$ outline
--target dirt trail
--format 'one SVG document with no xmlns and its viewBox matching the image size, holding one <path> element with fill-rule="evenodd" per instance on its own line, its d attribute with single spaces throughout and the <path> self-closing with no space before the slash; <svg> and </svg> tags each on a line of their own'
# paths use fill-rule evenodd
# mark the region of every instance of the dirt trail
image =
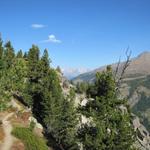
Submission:
<svg viewBox="0 0 150 150">
<path fill-rule="evenodd" d="M 6 115 L 2 121 L 3 123 L 3 127 L 5 135 L 4 142 L 3 142 L 1 147 L 0 148 L 2 150 L 10 150 L 13 143 L 13 136 L 11 134 L 12 129 L 12 125 L 11 125 L 10 121 L 8 121 L 9 118 L 13 116 L 14 113 L 9 113 L 7 116 Z"/>
</svg>

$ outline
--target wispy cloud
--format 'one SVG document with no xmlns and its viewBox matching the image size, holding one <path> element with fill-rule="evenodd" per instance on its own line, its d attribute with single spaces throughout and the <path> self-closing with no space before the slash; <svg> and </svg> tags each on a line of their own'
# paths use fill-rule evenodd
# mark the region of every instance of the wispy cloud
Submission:
<svg viewBox="0 0 150 150">
<path fill-rule="evenodd" d="M 47 40 L 40 41 L 43 43 L 62 43 L 62 41 L 57 39 L 55 36 L 56 35 L 50 34 L 52 35 L 49 35 Z"/>
<path fill-rule="evenodd" d="M 35 29 L 45 28 L 46 26 L 47 25 L 39 24 L 32 24 L 31 27 Z"/>
</svg>

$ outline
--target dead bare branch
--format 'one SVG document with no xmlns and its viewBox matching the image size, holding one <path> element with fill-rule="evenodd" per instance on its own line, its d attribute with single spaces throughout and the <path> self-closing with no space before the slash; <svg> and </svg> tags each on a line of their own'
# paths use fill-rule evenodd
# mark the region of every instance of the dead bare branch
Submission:
<svg viewBox="0 0 150 150">
<path fill-rule="evenodd" d="M 121 72 L 120 69 L 120 59 L 119 61 L 115 72 L 115 76 L 119 75 L 117 80 L 116 81 L 116 91 L 118 91 L 121 86 L 122 83 L 124 78 L 125 73 L 127 69 L 130 64 L 131 60 L 130 57 L 131 59 L 131 55 L 132 51 L 129 51 L 129 46 L 126 50 L 126 54 L 125 52 L 126 56 L 126 60 L 123 65 L 122 67 L 121 65 Z"/>
</svg>

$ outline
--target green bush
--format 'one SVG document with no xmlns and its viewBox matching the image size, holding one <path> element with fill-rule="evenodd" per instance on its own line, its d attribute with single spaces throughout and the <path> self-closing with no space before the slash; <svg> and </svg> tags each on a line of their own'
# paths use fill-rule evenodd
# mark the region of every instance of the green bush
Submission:
<svg viewBox="0 0 150 150">
<path fill-rule="evenodd" d="M 32 120 L 30 123 L 29 129 L 31 130 L 29 131 L 33 131 L 34 127 L 35 129 L 35 125 L 36 125 L 34 121 Z"/>
<path fill-rule="evenodd" d="M 34 134 L 32 132 L 29 128 L 17 127 L 15 127 L 12 132 L 13 135 L 18 138 L 22 140 L 25 145 L 26 150 L 48 150 L 48 148 L 45 141 L 42 139 L 38 137 Z"/>
</svg>

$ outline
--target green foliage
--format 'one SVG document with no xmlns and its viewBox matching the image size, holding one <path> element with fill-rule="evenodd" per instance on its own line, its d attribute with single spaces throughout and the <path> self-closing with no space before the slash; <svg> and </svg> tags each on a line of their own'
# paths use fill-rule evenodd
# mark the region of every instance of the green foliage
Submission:
<svg viewBox="0 0 150 150">
<path fill-rule="evenodd" d="M 43 98 L 41 101 L 41 108 L 42 108 L 39 115 L 41 116 L 43 124 L 46 127 L 47 131 L 47 135 L 49 139 L 49 141 L 53 148 L 60 149 L 62 149 L 59 147 L 63 147 L 66 150 L 74 149 L 74 150 L 78 147 L 77 142 L 75 137 L 76 133 L 76 128 L 75 128 L 78 122 L 77 121 L 76 111 L 74 105 L 73 96 L 73 91 L 71 92 L 70 101 L 69 101 L 63 97 L 59 79 L 55 70 L 51 69 L 50 69 L 47 76 L 43 80 L 44 88 L 42 91 Z"/>
<path fill-rule="evenodd" d="M 69 101 L 64 98 L 60 84 L 60 81 L 56 70 L 50 68 L 50 61 L 47 50 L 44 50 L 43 56 L 40 59 L 39 55 L 39 51 L 38 47 L 35 46 L 31 46 L 33 47 L 29 50 L 28 57 L 28 61 L 27 65 L 28 67 L 26 85 L 25 87 L 23 96 L 26 100 L 27 104 L 32 107 L 32 109 L 33 113 L 38 120 L 40 122 L 41 122 L 45 129 L 45 134 L 47 135 L 49 143 L 52 147 L 57 148 L 63 147 L 66 149 L 73 149 L 73 147 L 77 147 L 77 143 L 75 139 L 76 129 L 75 127 L 77 124 L 76 114 L 73 100 Z"/>
<path fill-rule="evenodd" d="M 60 73 L 62 73 L 60 66 L 57 66 L 56 70 Z"/>
<path fill-rule="evenodd" d="M 112 72 L 110 67 L 108 67 L 106 71 L 107 72 L 97 73 L 96 76 L 95 87 L 96 91 L 94 95 L 92 93 L 92 96 L 93 100 L 88 101 L 86 105 L 79 108 L 81 112 L 87 119 L 91 120 L 90 123 L 82 124 L 80 128 L 79 127 L 78 135 L 80 140 L 83 145 L 83 149 L 86 150 L 90 149 L 91 150 L 108 150 L 106 149 L 113 150 L 127 150 L 125 149 L 131 150 L 134 140 L 134 134 L 131 122 L 131 118 L 130 113 L 127 108 L 126 111 L 128 112 L 124 112 L 123 113 L 119 106 L 126 106 L 126 101 L 117 97 L 115 89 L 115 82 L 113 77 Z"/>
<path fill-rule="evenodd" d="M 26 51 L 23 56 L 23 58 L 27 60 L 28 55 Z"/>
<path fill-rule="evenodd" d="M 76 86 L 76 92 L 79 93 L 86 93 L 89 87 L 89 84 L 86 82 L 80 82 L 82 83 L 78 82 Z"/>
<path fill-rule="evenodd" d="M 16 57 L 18 58 L 22 58 L 23 57 L 23 53 L 22 50 L 19 50 Z"/>
<path fill-rule="evenodd" d="M 42 139 L 33 134 L 31 130 L 27 128 L 17 127 L 15 127 L 12 132 L 13 135 L 18 138 L 22 140 L 23 141 L 25 145 L 25 149 L 28 150 L 48 150 L 48 147 L 46 146 L 46 142 Z"/>
<path fill-rule="evenodd" d="M 1 100 L 0 101 L 0 112 L 5 111 L 7 107 L 6 102 Z"/>
<path fill-rule="evenodd" d="M 39 69 L 39 48 L 37 46 L 33 45 L 32 44 L 32 48 L 29 50 L 28 57 L 28 77 L 30 82 L 31 80 L 31 83 L 37 83 L 39 78 L 39 73 L 38 75 L 39 71 L 38 73 Z"/>
<path fill-rule="evenodd" d="M 4 61 L 7 69 L 10 68 L 13 62 L 15 56 L 14 49 L 12 46 L 11 42 L 9 41 L 5 44 L 4 57 Z"/>
<path fill-rule="evenodd" d="M 45 49 L 43 54 L 40 58 L 40 52 L 38 47 L 34 45 L 31 47 L 28 53 L 23 54 L 21 50 L 16 55 L 10 41 L 3 46 L 2 40 L 0 38 L 0 111 L 7 109 L 7 104 L 13 96 L 17 98 L 27 106 L 32 108 L 32 112 L 38 121 L 43 125 L 45 134 L 48 140 L 49 145 L 53 147 L 56 150 L 75 150 L 80 149 L 79 143 L 82 143 L 84 150 L 122 150 L 126 149 L 129 150 L 134 140 L 133 137 L 130 114 L 127 109 L 127 113 L 123 113 L 119 107 L 126 104 L 126 100 L 119 100 L 115 92 L 115 84 L 110 66 L 108 67 L 106 72 L 101 73 L 97 73 L 95 84 L 91 85 L 87 83 L 82 83 L 77 85 L 77 88 L 72 88 L 68 96 L 64 96 L 60 82 L 60 77 L 59 68 L 56 70 L 50 67 L 51 60 L 49 58 L 47 49 Z M 32 121 L 29 128 L 23 128 L 15 127 L 12 133 L 18 138 L 24 141 L 27 150 L 46 150 L 47 148 L 44 142 L 32 133 L 35 124 Z M 79 115 L 75 106 L 75 89 L 76 89 L 78 93 L 83 93 L 93 98 L 93 100 L 88 101 L 86 105 L 79 108 L 80 112 L 90 120 L 91 120 L 89 124 L 82 124 L 78 131 L 79 123 Z"/>
<path fill-rule="evenodd" d="M 29 128 L 32 132 L 33 131 L 35 127 L 36 123 L 32 120 L 31 120 Z"/>
<path fill-rule="evenodd" d="M 4 50 L 3 46 L 3 42 L 1 38 L 1 35 L 0 37 L 0 61 L 2 59 Z"/>
</svg>

